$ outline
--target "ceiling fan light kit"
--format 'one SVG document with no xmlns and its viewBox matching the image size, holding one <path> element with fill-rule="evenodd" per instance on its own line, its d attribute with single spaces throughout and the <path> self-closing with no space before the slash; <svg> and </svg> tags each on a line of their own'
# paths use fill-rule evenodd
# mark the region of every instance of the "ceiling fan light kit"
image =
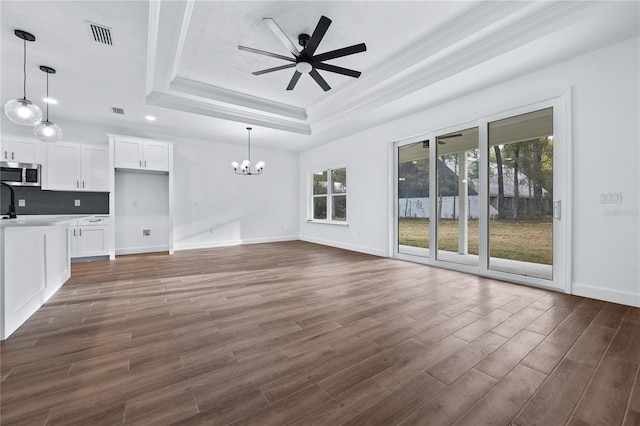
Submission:
<svg viewBox="0 0 640 426">
<path fill-rule="evenodd" d="M 265 163 L 263 161 L 259 161 L 255 166 L 254 172 L 251 171 L 251 164 L 250 141 L 250 133 L 252 129 L 251 127 L 247 127 L 248 135 L 248 159 L 242 161 L 242 164 L 235 161 L 230 164 L 234 170 L 235 174 L 243 175 L 247 176 L 258 175 L 262 173 L 265 167 Z"/>
<path fill-rule="evenodd" d="M 360 76 L 361 72 L 342 67 L 324 63 L 326 61 L 366 51 L 365 43 L 358 44 L 315 55 L 315 52 L 327 31 L 332 21 L 322 15 L 312 35 L 302 33 L 298 37 L 298 42 L 302 48 L 301 52 L 272 18 L 264 18 L 265 22 L 276 36 L 293 56 L 293 58 L 244 46 L 237 46 L 240 50 L 284 60 L 292 63 L 255 72 L 252 75 L 259 75 L 290 68 L 296 68 L 286 90 L 293 90 L 302 74 L 309 74 L 324 91 L 332 89 L 317 70 L 327 71 L 356 78 Z"/>
<path fill-rule="evenodd" d="M 4 110 L 7 117 L 13 122 L 20 125 L 33 126 L 39 123 L 42 119 L 42 112 L 40 108 L 26 97 L 26 41 L 34 42 L 36 38 L 32 34 L 22 30 L 17 29 L 13 31 L 17 38 L 23 39 L 23 97 L 11 100 L 5 104 Z"/>
</svg>

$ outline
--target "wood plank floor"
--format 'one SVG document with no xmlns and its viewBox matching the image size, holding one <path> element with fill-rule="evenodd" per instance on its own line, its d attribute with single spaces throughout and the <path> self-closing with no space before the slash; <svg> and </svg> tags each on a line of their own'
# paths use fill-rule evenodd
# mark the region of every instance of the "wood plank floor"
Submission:
<svg viewBox="0 0 640 426">
<path fill-rule="evenodd" d="M 640 425 L 640 309 L 526 287 L 425 266 L 296 241 L 178 252 L 173 256 L 162 254 L 125 256 L 109 261 L 74 264 L 71 280 L 1 347 L 1 425 L 111 425 L 115 424 L 248 425 L 355 425 L 366 424 L 393 425 L 531 425 Z"/>
</svg>

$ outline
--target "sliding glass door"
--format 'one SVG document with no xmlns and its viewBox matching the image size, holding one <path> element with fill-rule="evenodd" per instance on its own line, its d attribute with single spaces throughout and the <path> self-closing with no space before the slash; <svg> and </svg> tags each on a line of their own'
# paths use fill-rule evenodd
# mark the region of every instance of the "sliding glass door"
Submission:
<svg viewBox="0 0 640 426">
<path fill-rule="evenodd" d="M 564 98 L 557 98 L 493 115 L 481 117 L 475 122 L 428 133 L 407 143 L 394 144 L 396 164 L 394 255 L 399 258 L 417 256 L 425 263 L 496 278 L 567 291 L 570 280 L 570 228 L 567 223 L 570 170 L 565 123 Z"/>
<path fill-rule="evenodd" d="M 478 138 L 478 127 L 471 128 L 436 136 L 436 153 L 437 187 L 436 200 L 438 217 L 436 229 L 437 237 L 437 260 L 478 266 L 479 247 L 478 230 L 479 209 L 478 190 L 479 145 Z"/>
<path fill-rule="evenodd" d="M 488 215 L 490 219 L 488 232 L 489 254 L 488 268 L 492 270 L 553 280 L 553 189 L 554 185 L 553 170 L 553 108 L 544 109 L 493 121 L 488 123 L 488 180 L 489 196 Z"/>
<path fill-rule="evenodd" d="M 397 252 L 405 254 L 425 257 L 429 255 L 430 230 L 429 199 L 429 142 L 426 140 L 397 146 L 397 170 L 396 191 L 397 195 L 396 216 L 396 236 Z"/>
</svg>

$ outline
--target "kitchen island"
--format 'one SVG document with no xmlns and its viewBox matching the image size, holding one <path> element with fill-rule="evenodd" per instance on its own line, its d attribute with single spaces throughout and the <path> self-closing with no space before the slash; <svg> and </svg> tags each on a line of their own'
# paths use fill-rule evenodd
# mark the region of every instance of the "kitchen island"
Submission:
<svg viewBox="0 0 640 426">
<path fill-rule="evenodd" d="M 2 252 L 0 254 L 0 339 L 5 340 L 46 302 L 70 277 L 70 239 L 68 230 L 71 223 L 91 215 L 69 215 L 65 216 L 25 216 L 14 219 L 8 219 L 0 221 L 0 240 Z"/>
</svg>

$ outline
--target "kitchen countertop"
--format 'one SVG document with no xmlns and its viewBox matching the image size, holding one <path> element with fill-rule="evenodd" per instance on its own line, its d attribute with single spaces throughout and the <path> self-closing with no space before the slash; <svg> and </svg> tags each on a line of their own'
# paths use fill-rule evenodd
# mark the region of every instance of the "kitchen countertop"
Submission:
<svg viewBox="0 0 640 426">
<path fill-rule="evenodd" d="M 97 215 L 88 215 L 22 215 L 15 219 L 2 219 L 0 222 L 0 228 L 18 227 L 37 226 L 64 226 L 70 221 L 92 217 Z"/>
</svg>

